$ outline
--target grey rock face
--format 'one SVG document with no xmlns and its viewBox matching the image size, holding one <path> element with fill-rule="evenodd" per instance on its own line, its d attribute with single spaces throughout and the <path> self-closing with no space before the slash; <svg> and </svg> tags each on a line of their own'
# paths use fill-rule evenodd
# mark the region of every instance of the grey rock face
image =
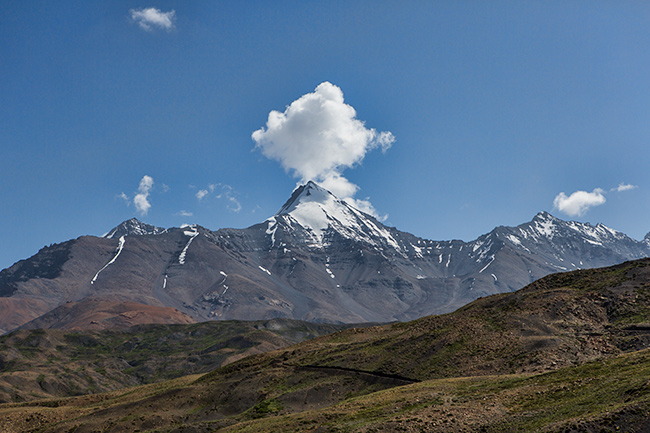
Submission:
<svg viewBox="0 0 650 433">
<path fill-rule="evenodd" d="M 553 272 L 605 266 L 650 255 L 649 237 L 639 242 L 605 226 L 563 221 L 545 212 L 516 227 L 499 227 L 471 242 L 426 240 L 384 225 L 312 182 L 298 188 L 276 214 L 260 224 L 244 229 L 223 229 L 212 231 L 199 226 L 163 229 L 133 219 L 120 224 L 103 238 L 83 237 L 65 247 L 65 253 L 41 252 L 28 260 L 30 270 L 49 260 L 57 268 L 50 273 L 18 272 L 16 265 L 0 273 L 0 293 L 7 301 L 29 298 L 40 301 L 30 320 L 65 301 L 105 297 L 176 308 L 198 320 L 293 318 L 318 322 L 381 322 L 412 319 L 426 315 L 449 312 L 481 296 L 516 290 L 541 277 Z M 21 320 L 10 315 L 0 329 L 9 329 Z"/>
</svg>

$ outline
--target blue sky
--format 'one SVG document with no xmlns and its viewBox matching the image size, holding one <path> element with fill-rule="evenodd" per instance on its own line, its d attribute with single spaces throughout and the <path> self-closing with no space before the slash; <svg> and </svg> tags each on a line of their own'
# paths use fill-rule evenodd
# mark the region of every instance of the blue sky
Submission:
<svg viewBox="0 0 650 433">
<path fill-rule="evenodd" d="M 336 160 L 328 167 L 358 190 L 352 199 L 370 203 L 387 224 L 432 240 L 473 239 L 499 225 L 518 225 L 544 209 L 561 218 L 603 223 L 640 240 L 650 229 L 649 133 L 650 128 L 650 4 L 646 2 L 461 1 L 195 2 L 75 1 L 25 2 L 12 0 L 0 2 L 0 227 L 0 269 L 34 254 L 43 246 L 87 234 L 100 235 L 131 216 L 165 228 L 195 222 L 211 229 L 251 226 L 276 212 L 307 172 L 302 165 L 285 164 L 293 148 L 282 145 L 292 138 L 270 136 L 271 144 L 285 152 L 274 158 L 251 137 L 254 131 L 270 132 L 266 120 L 273 109 L 288 118 L 287 107 L 328 81 L 345 98 L 338 108 L 352 107 L 362 130 L 392 135 L 386 147 L 373 140 L 363 142 L 362 157 L 347 165 Z M 138 193 L 148 212 L 133 203 Z"/>
</svg>

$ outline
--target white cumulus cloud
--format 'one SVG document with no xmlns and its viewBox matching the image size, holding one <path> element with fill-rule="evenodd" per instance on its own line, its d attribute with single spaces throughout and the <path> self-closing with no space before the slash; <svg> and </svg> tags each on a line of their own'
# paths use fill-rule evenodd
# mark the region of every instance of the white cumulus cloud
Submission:
<svg viewBox="0 0 650 433">
<path fill-rule="evenodd" d="M 375 217 L 379 220 L 384 222 L 388 217 L 388 215 L 379 215 L 377 211 L 368 198 L 364 199 L 353 198 L 359 188 L 358 186 L 354 184 L 344 177 L 337 174 L 333 174 L 319 182 L 320 185 L 348 203 L 358 209 L 366 213 Z"/>
<path fill-rule="evenodd" d="M 341 198 L 354 202 L 354 196 L 359 187 L 348 180 L 341 174 L 345 169 L 353 167 L 362 161 L 368 151 L 378 148 L 385 152 L 394 143 L 395 138 L 391 132 L 379 132 L 372 128 L 368 129 L 363 122 L 356 117 L 356 110 L 344 101 L 343 92 L 339 87 L 328 82 L 324 82 L 317 86 L 314 92 L 306 94 L 294 101 L 282 112 L 273 110 L 269 113 L 266 126 L 253 132 L 252 139 L 256 142 L 256 146 L 266 157 L 278 161 L 286 171 L 299 178 L 302 183 L 312 179 Z M 377 215 L 369 201 L 363 200 L 366 205 L 365 210 Z"/>
<path fill-rule="evenodd" d="M 174 27 L 175 18 L 176 11 L 172 10 L 168 12 L 164 12 L 154 7 L 149 8 L 133 9 L 130 10 L 131 19 L 139 25 L 143 29 L 147 31 L 152 31 L 156 28 L 171 31 Z"/>
<path fill-rule="evenodd" d="M 582 216 L 592 207 L 601 205 L 606 202 L 605 194 L 609 192 L 622 192 L 632 190 L 638 186 L 624 183 L 620 183 L 617 187 L 607 190 L 600 188 L 595 188 L 592 192 L 582 191 L 577 191 L 567 196 L 563 191 L 554 198 L 554 208 L 570 216 Z"/>
<path fill-rule="evenodd" d="M 138 193 L 134 196 L 133 202 L 137 212 L 142 215 L 146 215 L 151 207 L 151 203 L 149 201 L 149 195 L 154 183 L 152 176 L 144 175 L 139 184 Z"/>
<path fill-rule="evenodd" d="M 557 195 L 554 200 L 554 207 L 560 211 L 570 216 L 581 216 L 592 207 L 604 204 L 606 201 L 604 189 L 596 188 L 592 192 L 582 191 L 578 191 L 574 192 L 568 196 L 563 192 Z"/>
</svg>

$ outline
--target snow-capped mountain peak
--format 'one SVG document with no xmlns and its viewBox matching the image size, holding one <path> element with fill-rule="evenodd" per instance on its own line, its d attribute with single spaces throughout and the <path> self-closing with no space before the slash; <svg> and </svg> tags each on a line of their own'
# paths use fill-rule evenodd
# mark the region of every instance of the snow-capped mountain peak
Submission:
<svg viewBox="0 0 650 433">
<path fill-rule="evenodd" d="M 578 237 L 586 239 L 589 241 L 598 242 L 619 240 L 627 238 L 624 234 L 608 227 L 601 223 L 594 226 L 588 223 L 584 223 L 575 221 L 564 221 L 546 212 L 540 212 L 529 222 L 512 229 L 512 236 L 507 236 L 512 242 L 517 243 L 519 242 L 512 240 L 513 236 L 520 240 L 529 239 L 537 241 L 543 238 L 551 240 L 558 235 L 564 239 L 568 236 L 573 238 Z"/>
<path fill-rule="evenodd" d="M 293 218 L 303 227 L 312 231 L 319 241 L 322 241 L 323 232 L 334 223 L 339 223 L 344 226 L 350 225 L 354 225 L 355 219 L 355 214 L 349 205 L 335 196 L 331 193 L 310 180 L 308 183 L 296 189 L 289 200 L 275 216 L 287 215 Z"/>
<path fill-rule="evenodd" d="M 531 228 L 535 235 L 536 234 L 551 239 L 554 237 L 558 230 L 558 223 L 561 223 L 561 221 L 550 214 L 546 212 L 540 212 L 535 216 L 531 222 Z"/>
<path fill-rule="evenodd" d="M 332 193 L 318 185 L 312 181 L 308 181 L 307 183 L 296 188 L 289 199 L 276 214 L 277 215 L 292 213 L 295 209 L 304 204 L 314 202 L 323 204 L 333 199 L 338 200 Z"/>
<path fill-rule="evenodd" d="M 549 213 L 545 211 L 540 211 L 542 212 L 537 213 L 533 219 L 533 221 L 562 221 L 560 220 Z"/>
<path fill-rule="evenodd" d="M 400 251 L 399 245 L 387 228 L 370 216 L 355 208 L 345 201 L 338 198 L 330 192 L 312 181 L 310 181 L 294 190 L 290 198 L 275 215 L 267 220 L 269 225 L 266 233 L 271 236 L 274 244 L 278 221 L 283 221 L 287 230 L 294 230 L 296 226 L 302 227 L 305 232 L 308 244 L 313 247 L 322 247 L 327 244 L 326 235 L 336 233 L 345 238 L 364 242 L 377 247 L 386 245 Z"/>
</svg>

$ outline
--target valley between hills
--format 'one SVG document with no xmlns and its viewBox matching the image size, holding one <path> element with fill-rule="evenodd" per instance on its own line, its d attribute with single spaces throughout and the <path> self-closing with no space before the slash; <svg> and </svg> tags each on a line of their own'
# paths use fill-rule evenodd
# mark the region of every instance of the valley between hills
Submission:
<svg viewBox="0 0 650 433">
<path fill-rule="evenodd" d="M 216 432 L 394 432 L 452 432 L 555 431 L 560 432 L 649 431 L 650 421 L 650 259 L 641 259 L 610 267 L 549 275 L 515 292 L 481 298 L 451 313 L 402 322 L 358 328 L 337 329 L 296 322 L 230 322 L 229 344 L 208 341 L 220 332 L 202 328 L 218 324 L 148 325 L 127 331 L 109 331 L 92 331 L 21 330 L 1 337 L 0 349 L 3 371 L 0 378 L 7 402 L 0 406 L 0 430 L 6 432 Z M 255 343 L 257 331 L 274 333 L 277 347 Z M 67 389 L 57 380 L 65 373 L 75 378 L 76 388 Z M 140 359 L 119 349 L 130 345 L 139 346 Z M 120 362 L 131 366 L 122 370 L 124 381 L 116 380 Z M 115 381 L 111 390 L 98 389 L 112 377 Z M 192 357 L 201 366 L 193 370 L 186 368 Z M 130 387 L 128 380 L 151 383 Z M 236 327 L 244 329 L 244 336 L 238 337 Z M 296 344 L 292 342 L 316 336 Z"/>
</svg>

